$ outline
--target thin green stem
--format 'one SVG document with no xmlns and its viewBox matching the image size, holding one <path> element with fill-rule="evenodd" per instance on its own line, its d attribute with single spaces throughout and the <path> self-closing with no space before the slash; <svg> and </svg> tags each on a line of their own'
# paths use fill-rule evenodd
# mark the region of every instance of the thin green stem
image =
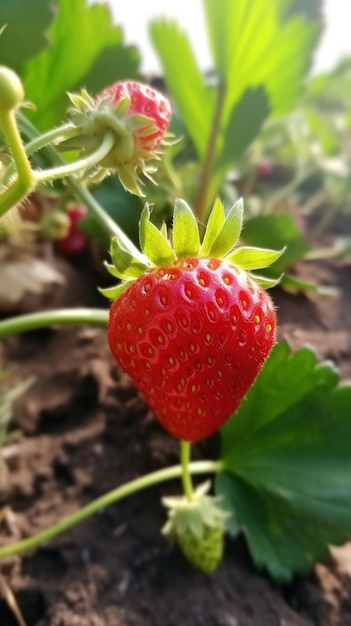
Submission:
<svg viewBox="0 0 351 626">
<path fill-rule="evenodd" d="M 53 129 L 39 136 L 25 146 L 25 151 L 28 157 L 37 151 L 40 150 L 49 144 L 59 140 L 65 140 L 78 134 L 75 126 L 71 123 L 67 123 Z M 3 176 L 3 184 L 6 185 L 15 171 L 14 163 L 11 163 L 7 168 Z"/>
<path fill-rule="evenodd" d="M 18 180 L 21 181 L 23 188 L 30 188 L 33 182 L 33 177 L 30 163 L 27 156 L 17 124 L 15 113 L 12 109 L 2 115 L 0 124 L 12 153 L 18 172 Z"/>
<path fill-rule="evenodd" d="M 22 183 L 18 178 L 0 195 L 0 219 L 9 211 L 22 201 L 27 195 L 31 189 L 31 187 L 24 187 Z"/>
<path fill-rule="evenodd" d="M 194 496 L 192 483 L 189 469 L 191 452 L 191 445 L 188 441 L 180 440 L 180 454 L 182 473 L 182 482 L 184 493 L 188 501 L 194 501 Z"/>
<path fill-rule="evenodd" d="M 32 169 L 24 148 L 16 120 L 15 112 L 10 110 L 2 113 L 0 125 L 12 153 L 17 170 L 17 177 L 10 187 L 8 187 L 0 197 L 0 217 L 1 217 L 23 199 L 31 189 L 34 183 Z"/>
<path fill-rule="evenodd" d="M 72 177 L 68 177 L 66 181 L 68 185 L 74 192 L 77 198 L 79 198 L 87 207 L 91 212 L 94 217 L 105 229 L 111 237 L 117 236 L 122 243 L 134 257 L 142 263 L 145 263 L 146 259 L 144 255 L 139 250 L 114 220 L 107 214 L 99 203 L 95 199 L 86 187 L 79 183 Z"/>
<path fill-rule="evenodd" d="M 96 151 L 84 158 L 75 161 L 71 163 L 66 163 L 62 165 L 41 171 L 33 171 L 34 179 L 36 183 L 48 182 L 69 176 L 76 173 L 82 172 L 93 167 L 103 159 L 110 151 L 113 146 L 115 140 L 112 132 L 107 131 L 100 146 Z"/>
<path fill-rule="evenodd" d="M 216 149 L 216 145 L 221 124 L 224 103 L 226 91 L 224 84 L 219 84 L 218 89 L 216 106 L 210 135 L 205 158 L 200 177 L 200 185 L 198 195 L 195 204 L 194 212 L 200 223 L 205 223 L 209 206 L 209 198 L 208 198 L 211 181 L 212 176 Z"/>
<path fill-rule="evenodd" d="M 67 123 L 53 129 L 42 134 L 33 140 L 25 146 L 26 154 L 30 155 L 46 146 L 46 145 L 64 140 L 71 138 L 80 134 L 77 130 L 76 126 L 71 123 Z"/>
<path fill-rule="evenodd" d="M 56 537 L 100 511 L 104 508 L 142 490 L 155 485 L 181 476 L 182 472 L 181 466 L 173 466 L 173 467 L 162 469 L 133 480 L 105 494 L 83 508 L 49 528 L 32 536 L 18 542 L 0 548 L 0 559 L 27 551 L 33 549 L 46 542 Z M 223 470 L 223 466 L 220 462 L 208 461 L 201 461 L 190 464 L 190 473 L 198 475 L 218 472 Z"/>
<path fill-rule="evenodd" d="M 99 309 L 79 308 L 75 309 L 64 309 L 32 313 L 18 316 L 0 321 L 0 338 L 4 338 L 7 336 L 41 328 L 57 325 L 84 324 L 102 325 L 103 326 L 107 325 L 109 314 L 107 310 Z"/>
</svg>

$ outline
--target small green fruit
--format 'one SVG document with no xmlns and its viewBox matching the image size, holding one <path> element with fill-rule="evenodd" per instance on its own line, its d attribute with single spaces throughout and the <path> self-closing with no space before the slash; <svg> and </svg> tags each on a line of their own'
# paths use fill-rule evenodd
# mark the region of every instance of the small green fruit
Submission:
<svg viewBox="0 0 351 626">
<path fill-rule="evenodd" d="M 69 217 L 66 212 L 65 212 L 58 209 L 49 211 L 42 219 L 40 225 L 40 232 L 43 237 L 47 239 L 57 240 L 61 239 L 67 235 L 69 231 L 71 223 Z"/>
<path fill-rule="evenodd" d="M 24 90 L 20 79 L 16 73 L 8 67 L 0 65 L 0 111 L 3 112 L 9 111 L 17 108 L 24 100 Z"/>
<path fill-rule="evenodd" d="M 222 559 L 223 553 L 224 525 L 222 520 L 218 520 L 217 526 L 204 526 L 201 538 L 195 535 L 189 530 L 178 536 L 177 538 L 180 549 L 189 562 L 205 573 L 210 574 L 216 570 Z"/>
<path fill-rule="evenodd" d="M 188 500 L 185 496 L 174 498 L 163 498 L 163 504 L 168 508 L 168 521 L 162 530 L 163 534 L 169 537 L 171 541 L 177 543 L 182 552 L 190 563 L 205 573 L 210 574 L 214 572 L 222 560 L 225 526 L 228 513 L 220 507 L 217 498 L 207 494 L 211 484 L 207 482 L 197 487 L 192 500 Z"/>
</svg>

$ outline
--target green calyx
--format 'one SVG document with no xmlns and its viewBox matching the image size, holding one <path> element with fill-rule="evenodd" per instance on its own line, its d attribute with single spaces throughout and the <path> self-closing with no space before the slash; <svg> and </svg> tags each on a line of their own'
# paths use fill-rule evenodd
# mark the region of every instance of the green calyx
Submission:
<svg viewBox="0 0 351 626">
<path fill-rule="evenodd" d="M 122 282 L 117 286 L 101 290 L 102 294 L 111 299 L 116 299 L 130 284 L 147 271 L 159 267 L 170 266 L 179 259 L 189 257 L 209 257 L 221 259 L 236 265 L 249 273 L 254 270 L 262 269 L 270 265 L 280 257 L 286 248 L 279 251 L 249 247 L 237 247 L 243 223 L 243 204 L 242 199 L 235 203 L 226 216 L 221 200 L 217 196 L 209 217 L 204 235 L 201 241 L 198 223 L 192 211 L 186 202 L 180 199 L 176 200 L 173 216 L 173 227 L 170 242 L 165 224 L 159 229 L 152 223 L 150 206 L 146 204 L 141 215 L 139 227 L 139 236 L 141 249 L 143 254 L 137 260 L 134 256 L 133 252 L 128 250 L 116 236 L 112 241 L 110 250 L 113 264 L 106 264 L 107 270 Z M 263 288 L 270 288 L 276 285 L 280 279 L 273 280 L 254 274 L 253 278 L 258 285 Z"/>
<path fill-rule="evenodd" d="M 116 172 L 125 189 L 136 195 L 143 196 L 141 174 L 156 184 L 152 177 L 155 169 L 146 165 L 147 161 L 160 158 L 157 150 L 147 150 L 147 138 L 158 131 L 152 119 L 140 114 L 128 114 L 130 99 L 126 96 L 114 105 L 112 96 L 107 96 L 103 98 L 93 99 L 86 90 L 82 90 L 80 94 L 68 94 L 73 105 L 68 111 L 67 116 L 77 130 L 77 134 L 63 142 L 57 147 L 61 150 L 79 150 L 82 158 L 94 153 L 102 142 L 104 135 L 108 132 L 112 132 L 115 140 L 110 152 L 85 175 L 92 182 L 100 182 L 111 172 Z"/>
<path fill-rule="evenodd" d="M 185 496 L 179 497 L 164 498 L 162 501 L 168 510 L 168 519 L 161 532 L 173 543 L 177 543 L 188 560 L 196 567 L 207 573 L 212 573 L 217 567 L 222 559 L 225 524 L 229 514 L 220 507 L 218 498 L 208 495 L 211 482 L 207 481 L 196 489 L 192 500 L 188 500 Z"/>
</svg>

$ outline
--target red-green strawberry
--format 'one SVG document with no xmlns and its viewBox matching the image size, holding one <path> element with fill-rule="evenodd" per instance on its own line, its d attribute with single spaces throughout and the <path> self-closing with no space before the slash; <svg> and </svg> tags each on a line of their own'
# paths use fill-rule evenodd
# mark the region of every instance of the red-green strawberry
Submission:
<svg viewBox="0 0 351 626">
<path fill-rule="evenodd" d="M 144 84 L 132 80 L 118 82 L 106 88 L 94 99 L 84 90 L 79 94 L 70 94 L 70 98 L 74 106 L 68 113 L 69 120 L 76 126 L 77 135 L 61 144 L 62 149 L 81 149 L 81 157 L 87 157 L 96 151 L 108 132 L 113 133 L 115 141 L 111 149 L 88 174 L 89 180 L 100 181 L 111 171 L 117 173 L 121 182 L 126 189 L 138 195 L 142 195 L 140 173 L 152 180 L 154 169 L 147 166 L 150 159 L 159 159 L 159 149 L 169 125 L 171 117 L 171 110 L 169 102 L 160 92 Z"/>
<path fill-rule="evenodd" d="M 171 541 L 176 542 L 184 555 L 195 567 L 208 574 L 215 571 L 222 559 L 223 553 L 225 522 L 228 514 L 219 507 L 218 499 L 207 495 L 210 484 L 206 482 L 195 490 L 193 500 L 189 500 L 185 497 L 173 498 L 164 498 L 163 503 L 168 509 L 168 521 L 162 530 L 163 534 L 169 537 Z"/>
<path fill-rule="evenodd" d="M 108 99 L 111 107 L 115 107 L 122 100 L 127 100 L 128 104 L 128 108 L 125 112 L 126 118 L 138 115 L 145 115 L 145 124 L 144 128 L 139 128 L 136 135 L 140 148 L 150 152 L 155 151 L 160 145 L 165 133 L 168 129 L 171 117 L 171 110 L 169 102 L 160 92 L 149 86 L 132 80 L 118 82 L 104 89 L 98 97 L 98 99 Z M 150 132 L 143 134 L 144 129 L 148 129 Z"/>
<path fill-rule="evenodd" d="M 118 287 L 104 290 L 104 294 L 115 299 L 111 307 L 108 328 L 108 339 L 112 353 L 119 364 L 131 377 L 150 405 L 156 417 L 167 431 L 176 437 L 188 441 L 196 441 L 211 435 L 224 424 L 237 408 L 262 367 L 275 341 L 275 312 L 272 300 L 261 286 L 272 286 L 272 281 L 251 275 L 250 270 L 263 267 L 277 259 L 282 252 L 252 248 L 233 248 L 240 234 L 242 222 L 242 204 L 239 200 L 226 217 L 221 202 L 217 199 L 209 219 L 204 237 L 201 244 L 197 223 L 191 210 L 183 200 L 176 201 L 173 223 L 173 248 L 169 243 L 165 232 L 160 231 L 151 223 L 149 206 L 144 207 L 140 224 L 140 244 L 146 260 L 135 259 L 115 238 L 111 250 L 114 265 L 107 266 L 110 272 L 123 281 Z"/>
</svg>

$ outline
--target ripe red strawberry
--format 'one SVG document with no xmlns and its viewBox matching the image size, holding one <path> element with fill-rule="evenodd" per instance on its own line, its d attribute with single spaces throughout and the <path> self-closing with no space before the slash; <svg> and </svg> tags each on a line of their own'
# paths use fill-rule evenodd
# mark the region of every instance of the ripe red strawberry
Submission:
<svg viewBox="0 0 351 626">
<path fill-rule="evenodd" d="M 197 441 L 214 433 L 234 412 L 259 372 L 275 341 L 275 313 L 271 299 L 244 268 L 251 269 L 265 265 L 276 259 L 280 253 L 247 248 L 232 249 L 240 232 L 242 215 L 242 204 L 235 205 L 225 220 L 222 204 L 217 200 L 201 247 L 196 223 L 190 210 L 184 202 L 178 202 L 175 211 L 173 237 L 174 251 L 165 238 L 150 222 L 148 207 L 144 210 L 141 222 L 141 242 L 143 250 L 157 267 L 149 267 L 126 257 L 126 251 L 119 247 L 112 251 L 115 267 L 110 266 L 110 272 L 128 280 L 109 294 L 117 297 L 111 308 L 108 329 L 108 338 L 112 353 L 119 364 L 131 377 L 148 402 L 157 418 L 168 432 L 185 441 Z M 149 235 L 154 245 L 148 242 Z"/>
<path fill-rule="evenodd" d="M 76 256 L 85 249 L 88 243 L 88 237 L 83 231 L 79 229 L 79 222 L 87 216 L 87 208 L 82 205 L 74 205 L 66 212 L 69 219 L 69 227 L 67 233 L 57 241 L 57 247 L 65 256 L 70 257 Z"/>
<path fill-rule="evenodd" d="M 60 146 L 66 149 L 80 149 L 82 158 L 88 156 L 97 151 L 108 131 L 116 139 L 111 149 L 94 167 L 88 174 L 90 180 L 99 181 L 112 171 L 117 173 L 123 186 L 128 190 L 138 195 L 143 195 L 140 186 L 142 182 L 139 176 L 139 172 L 152 180 L 151 176 L 154 170 L 147 166 L 148 161 L 159 158 L 159 148 L 170 123 L 171 109 L 168 100 L 157 90 L 136 81 L 121 81 L 107 87 L 94 99 L 84 91 L 79 95 L 71 93 L 70 97 L 74 106 L 69 112 L 70 121 L 77 127 L 77 136 L 67 140 Z"/>
</svg>

